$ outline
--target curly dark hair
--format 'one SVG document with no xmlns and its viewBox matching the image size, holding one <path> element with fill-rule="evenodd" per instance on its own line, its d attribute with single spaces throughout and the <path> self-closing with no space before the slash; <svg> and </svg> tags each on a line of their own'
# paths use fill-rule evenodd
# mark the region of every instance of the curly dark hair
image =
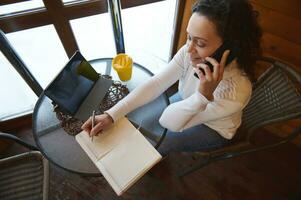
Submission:
<svg viewBox="0 0 301 200">
<path fill-rule="evenodd" d="M 251 80 L 254 80 L 254 65 L 257 58 L 261 56 L 261 49 L 260 45 L 261 41 L 262 31 L 257 21 L 258 12 L 254 11 L 252 6 L 248 0 L 198 0 L 194 5 L 192 9 L 192 13 L 197 13 L 201 15 L 206 17 L 216 25 L 218 34 L 223 40 L 228 42 L 240 50 L 236 52 L 237 61 L 240 68 L 244 70 Z"/>
</svg>

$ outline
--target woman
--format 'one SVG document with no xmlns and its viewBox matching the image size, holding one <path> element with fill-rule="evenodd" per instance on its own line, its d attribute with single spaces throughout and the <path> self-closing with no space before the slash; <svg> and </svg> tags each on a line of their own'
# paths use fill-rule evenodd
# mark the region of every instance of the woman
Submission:
<svg viewBox="0 0 301 200">
<path fill-rule="evenodd" d="M 261 31 L 251 6 L 247 0 L 200 0 L 193 5 L 192 13 L 187 28 L 187 43 L 177 53 L 165 69 L 151 78 L 151 80 L 132 91 L 129 95 L 103 114 L 96 117 L 96 125 L 91 131 L 91 119 L 87 120 L 82 127 L 91 135 L 96 135 L 115 121 L 137 108 L 156 98 L 179 79 L 179 94 L 172 98 L 173 102 L 165 109 L 159 121 L 162 126 L 168 129 L 167 136 L 158 150 L 165 155 L 171 151 L 196 151 L 219 147 L 227 143 L 234 135 L 241 123 L 242 111 L 250 99 L 252 88 L 251 81 L 253 74 L 253 65 L 260 54 L 260 45 Z M 226 40 L 231 48 L 225 51 L 220 61 L 210 57 Z M 227 58 L 230 53 L 235 54 L 235 59 L 226 65 Z M 212 72 L 206 62 L 210 62 L 213 67 Z"/>
</svg>

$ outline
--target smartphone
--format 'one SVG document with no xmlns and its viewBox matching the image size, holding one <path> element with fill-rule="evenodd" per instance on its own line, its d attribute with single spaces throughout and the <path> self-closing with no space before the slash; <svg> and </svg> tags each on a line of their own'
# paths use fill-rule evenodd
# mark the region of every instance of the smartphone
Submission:
<svg viewBox="0 0 301 200">
<path fill-rule="evenodd" d="M 227 50 L 230 50 L 230 53 L 227 58 L 226 65 L 233 61 L 234 60 L 236 56 L 237 48 L 236 48 L 229 44 L 227 41 L 223 43 L 210 57 L 214 58 L 217 62 L 220 62 L 224 52 Z M 213 71 L 213 66 L 210 62 L 206 61 L 205 60 L 204 64 L 208 65 L 211 71 L 212 73 Z M 205 75 L 205 71 L 201 68 L 199 68 L 204 75 Z M 199 78 L 197 74 L 195 73 L 194 72 L 194 76 L 198 78 Z"/>
</svg>

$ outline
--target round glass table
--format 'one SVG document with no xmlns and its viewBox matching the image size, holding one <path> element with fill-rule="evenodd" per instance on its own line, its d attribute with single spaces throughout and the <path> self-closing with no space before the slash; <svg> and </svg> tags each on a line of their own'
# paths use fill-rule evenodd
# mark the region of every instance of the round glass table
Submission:
<svg viewBox="0 0 301 200">
<path fill-rule="evenodd" d="M 33 135 L 39 149 L 47 159 L 56 165 L 66 170 L 85 175 L 97 176 L 101 175 L 99 171 L 75 140 L 74 136 L 67 134 L 61 126 L 60 122 L 57 118 L 51 100 L 42 93 L 35 106 L 33 116 Z M 151 102 L 135 110 L 127 115 L 130 121 L 136 126 L 141 124 L 141 128 L 140 130 L 156 148 L 161 143 L 167 130 L 159 125 L 159 118 L 163 111 L 169 103 L 168 96 L 164 93 Z M 132 76 L 131 80 L 127 82 L 127 88 L 131 91 L 136 87 L 142 84 L 153 76 L 151 72 L 142 66 L 134 62 Z M 114 80 L 119 80 L 115 71 L 111 69 L 111 64 L 112 58 L 103 58 L 101 59 L 96 59 L 89 62 L 98 73 L 111 75 Z"/>
</svg>

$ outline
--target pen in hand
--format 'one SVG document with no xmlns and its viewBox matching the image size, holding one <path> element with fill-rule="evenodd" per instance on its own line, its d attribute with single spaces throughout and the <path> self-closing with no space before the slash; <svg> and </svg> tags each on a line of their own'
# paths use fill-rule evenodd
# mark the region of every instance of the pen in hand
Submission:
<svg viewBox="0 0 301 200">
<path fill-rule="evenodd" d="M 95 110 L 93 110 L 92 115 L 92 120 L 91 131 L 94 127 L 95 123 Z M 91 137 L 91 141 L 93 142 L 93 134 Z"/>
</svg>

